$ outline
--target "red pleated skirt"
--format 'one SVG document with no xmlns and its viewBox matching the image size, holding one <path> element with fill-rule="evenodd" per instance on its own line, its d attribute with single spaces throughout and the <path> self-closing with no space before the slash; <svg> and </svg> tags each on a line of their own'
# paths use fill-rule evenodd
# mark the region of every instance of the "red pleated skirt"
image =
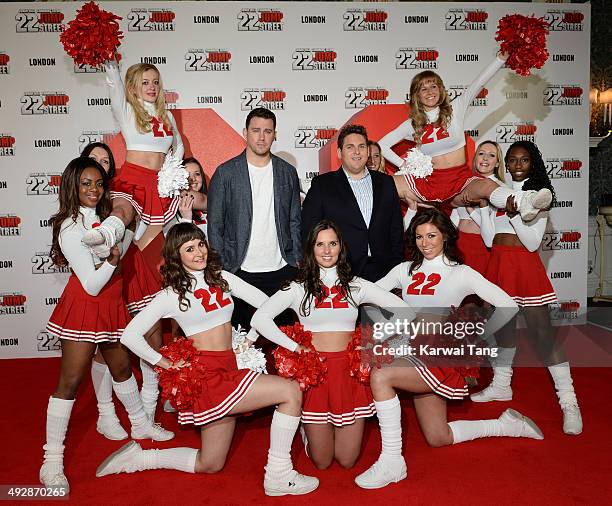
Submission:
<svg viewBox="0 0 612 506">
<path fill-rule="evenodd" d="M 466 163 L 460 166 L 443 169 L 433 169 L 432 174 L 424 178 L 417 178 L 411 175 L 405 175 L 406 182 L 411 190 L 422 200 L 428 202 L 444 202 L 450 200 L 463 191 L 468 184 L 473 181 L 482 179 L 482 177 L 475 175 Z"/>
<path fill-rule="evenodd" d="M 206 371 L 200 396 L 194 403 L 191 411 L 179 411 L 178 418 L 179 423 L 184 424 L 204 425 L 227 415 L 247 394 L 260 374 L 249 369 L 238 369 L 234 352 L 230 350 L 224 351 L 199 351 L 200 356 L 205 358 Z"/>
<path fill-rule="evenodd" d="M 428 364 L 423 360 L 413 356 L 405 356 L 401 357 L 411 363 L 426 384 L 431 388 L 434 393 L 449 399 L 461 399 L 469 394 L 468 387 L 464 377 L 459 372 L 455 367 L 438 367 Z"/>
<path fill-rule="evenodd" d="M 457 243 L 457 247 L 460 253 L 463 255 L 464 263 L 484 276 L 486 271 L 490 255 L 490 252 L 485 245 L 483 240 L 480 234 L 470 233 L 459 231 L 459 237 Z"/>
<path fill-rule="evenodd" d="M 370 388 L 349 375 L 350 368 L 349 357 L 347 351 L 337 352 L 318 352 L 325 357 L 328 370 L 327 378 L 324 383 L 309 389 L 304 393 L 304 398 L 301 419 L 303 423 L 312 423 L 319 424 L 330 423 L 336 426 L 351 425 L 356 419 L 372 416 L 376 413 Z"/>
<path fill-rule="evenodd" d="M 121 261 L 124 281 L 124 293 L 127 303 L 127 307 L 130 313 L 134 314 L 142 310 L 155 296 L 161 289 L 161 275 L 156 269 L 152 269 L 146 262 L 142 253 L 136 245 L 131 244 Z"/>
<path fill-rule="evenodd" d="M 111 197 L 116 198 L 120 197 L 128 200 L 137 212 L 141 220 L 148 225 L 164 225 L 174 218 L 178 209 L 179 197 L 169 198 L 160 197 L 158 191 L 158 183 L 157 172 L 147 168 L 126 161 L 111 182 Z"/>
<path fill-rule="evenodd" d="M 97 296 L 87 295 L 76 275 L 72 274 L 51 316 L 46 328 L 51 333 L 63 339 L 96 343 L 107 342 L 114 342 L 120 339 L 124 329 L 129 321 L 129 316 L 123 294 L 123 278 L 119 275 L 114 275 Z"/>
<path fill-rule="evenodd" d="M 557 298 L 544 266 L 538 253 L 528 251 L 524 246 L 513 246 L 493 245 L 485 277 L 490 281 L 496 284 L 512 297 L 519 306 L 541 306 L 556 302 Z"/>
</svg>

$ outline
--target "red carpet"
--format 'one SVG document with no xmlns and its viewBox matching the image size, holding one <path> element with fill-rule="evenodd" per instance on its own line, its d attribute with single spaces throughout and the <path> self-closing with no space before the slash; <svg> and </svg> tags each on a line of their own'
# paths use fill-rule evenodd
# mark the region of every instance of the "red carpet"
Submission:
<svg viewBox="0 0 612 506">
<path fill-rule="evenodd" d="M 469 401 L 454 403 L 449 409 L 449 419 L 472 419 L 496 417 L 509 405 L 535 419 L 545 434 L 545 441 L 502 438 L 484 439 L 455 446 L 435 449 L 427 446 L 418 428 L 410 399 L 403 400 L 404 447 L 409 469 L 408 480 L 379 491 L 364 491 L 353 485 L 354 476 L 368 467 L 378 455 L 380 440 L 375 419 L 368 422 L 362 456 L 354 470 L 344 470 L 335 464 L 328 471 L 317 471 L 304 454 L 301 442 L 296 438 L 293 451 L 297 469 L 304 473 L 316 475 L 321 481 L 320 488 L 312 494 L 295 498 L 265 498 L 262 487 L 263 471 L 267 452 L 270 412 L 240 419 L 225 471 L 215 475 L 193 475 L 167 470 L 95 478 L 95 470 L 101 460 L 124 443 L 107 441 L 95 431 L 96 406 L 90 381 L 82 386 L 69 428 L 65 464 L 71 487 L 70 502 L 82 504 L 318 504 L 359 504 L 367 501 L 423 504 L 602 504 L 612 498 L 612 439 L 610 435 L 611 405 L 607 388 L 612 382 L 612 369 L 574 368 L 574 378 L 586 428 L 581 436 L 565 436 L 561 429 L 561 414 L 548 373 L 542 369 L 516 369 L 514 383 L 515 401 L 500 403 L 474 404 Z M 38 484 L 38 470 L 41 463 L 47 399 L 56 385 L 59 359 L 2 360 L 2 404 L 4 408 L 0 424 L 3 442 L 0 463 L 0 484 Z M 177 438 L 167 443 L 157 443 L 158 447 L 186 446 L 199 447 L 199 433 L 190 428 L 179 428 L 174 415 L 162 413 L 159 418 L 163 425 L 177 432 Z M 126 413 L 118 408 L 124 427 L 128 427 Z M 155 445 L 146 441 L 143 446 L 150 448 Z"/>
</svg>

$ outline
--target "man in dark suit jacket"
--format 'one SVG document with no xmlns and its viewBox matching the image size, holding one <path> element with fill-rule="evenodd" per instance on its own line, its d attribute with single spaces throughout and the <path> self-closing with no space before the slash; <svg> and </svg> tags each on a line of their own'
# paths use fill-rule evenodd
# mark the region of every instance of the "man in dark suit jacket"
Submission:
<svg viewBox="0 0 612 506">
<path fill-rule="evenodd" d="M 224 269 L 231 272 L 270 295 L 276 292 L 284 282 L 295 275 L 297 263 L 301 259 L 299 179 L 295 167 L 269 152 L 276 135 L 276 118 L 273 112 L 264 108 L 256 108 L 248 114 L 243 132 L 247 145 L 244 152 L 219 166 L 211 179 L 208 196 L 208 239 L 210 244 L 221 256 Z M 254 310 L 241 301 L 236 301 L 233 323 L 250 329 L 250 319 Z"/>
<path fill-rule="evenodd" d="M 315 177 L 303 203 L 302 212 L 302 232 L 303 246 L 312 227 L 322 219 L 330 219 L 338 224 L 349 251 L 349 257 L 354 274 L 374 282 L 386 275 L 391 268 L 403 261 L 403 227 L 400 203 L 393 179 L 389 176 L 366 168 L 368 153 L 366 129 L 360 125 L 346 125 L 340 132 L 338 138 L 338 156 L 343 163 L 339 170 Z"/>
</svg>

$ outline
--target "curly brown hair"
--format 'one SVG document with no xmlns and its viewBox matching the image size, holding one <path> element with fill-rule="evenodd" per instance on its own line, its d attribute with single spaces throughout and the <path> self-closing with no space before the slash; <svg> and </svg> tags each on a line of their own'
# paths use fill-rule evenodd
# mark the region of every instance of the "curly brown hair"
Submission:
<svg viewBox="0 0 612 506">
<path fill-rule="evenodd" d="M 227 282 L 222 276 L 222 264 L 219 254 L 210 247 L 204 234 L 194 223 L 180 223 L 173 226 L 166 237 L 163 252 L 164 264 L 159 268 L 163 279 L 162 288 L 171 287 L 179 296 L 179 309 L 186 312 L 190 306 L 190 302 L 186 297 L 186 293 L 191 290 L 195 277 L 186 270 L 181 260 L 180 251 L 181 246 L 188 241 L 199 240 L 206 246 L 208 252 L 206 266 L 204 270 L 204 279 L 209 286 L 218 288 L 225 292 L 229 292 L 229 286 Z"/>
<path fill-rule="evenodd" d="M 410 275 L 421 267 L 424 257 L 422 253 L 417 246 L 416 241 L 416 228 L 422 224 L 430 223 L 436 227 L 442 234 L 444 239 L 443 250 L 443 255 L 452 262 L 463 264 L 463 259 L 457 248 L 457 243 L 459 232 L 447 215 L 441 211 L 435 208 L 428 208 L 418 212 L 411 222 L 407 232 L 407 240 L 410 256 L 408 260 L 412 262 L 409 271 Z"/>
<path fill-rule="evenodd" d="M 319 300 L 324 299 L 323 284 L 320 278 L 320 267 L 315 258 L 314 249 L 319 232 L 330 229 L 336 233 L 340 246 L 340 252 L 336 265 L 338 280 L 336 284 L 346 296 L 346 299 L 356 306 L 351 294 L 350 282 L 354 278 L 348 258 L 348 250 L 338 226 L 336 223 L 330 220 L 325 219 L 320 221 L 311 229 L 305 242 L 303 258 L 299 265 L 297 274 L 293 281 L 304 286 L 305 294 L 300 306 L 300 314 L 307 317 L 310 313 L 310 308 L 312 300 Z M 288 282 L 280 289 L 288 289 L 290 282 Z"/>
<path fill-rule="evenodd" d="M 62 174 L 59 192 L 59 211 L 50 218 L 52 233 L 52 244 L 50 252 L 50 256 L 54 264 L 60 266 L 69 265 L 60 247 L 59 240 L 62 225 L 66 219 L 70 218 L 76 223 L 80 213 L 80 205 L 79 192 L 81 173 L 88 168 L 94 168 L 101 174 L 104 191 L 96 207 L 96 213 L 102 221 L 110 215 L 112 208 L 110 196 L 108 175 L 102 166 L 92 158 L 81 156 L 70 161 Z"/>
<path fill-rule="evenodd" d="M 429 70 L 418 73 L 412 80 L 410 87 L 410 112 L 409 117 L 411 118 L 414 131 L 414 141 L 419 147 L 425 126 L 430 122 L 419 100 L 418 94 L 422 83 L 426 81 L 434 81 L 438 86 L 440 93 L 440 97 L 437 105 L 440 109 L 439 113 L 439 117 L 436 125 L 446 130 L 450 125 L 452 117 L 452 106 L 442 80 L 438 74 Z"/>
</svg>

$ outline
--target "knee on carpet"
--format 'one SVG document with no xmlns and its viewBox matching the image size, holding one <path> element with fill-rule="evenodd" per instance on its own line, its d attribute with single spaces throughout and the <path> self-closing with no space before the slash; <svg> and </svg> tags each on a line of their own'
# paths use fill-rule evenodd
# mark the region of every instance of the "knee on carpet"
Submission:
<svg viewBox="0 0 612 506">
<path fill-rule="evenodd" d="M 431 432 L 429 433 L 425 433 L 425 438 L 429 446 L 436 448 L 446 446 L 451 443 L 448 438 L 448 434 L 439 432 Z"/>
<path fill-rule="evenodd" d="M 340 466 L 341 466 L 345 469 L 349 469 L 353 468 L 357 460 L 358 456 L 359 455 L 336 455 L 336 460 Z"/>
<path fill-rule="evenodd" d="M 224 467 L 225 463 L 225 459 L 206 459 L 204 460 L 199 458 L 196 462 L 195 471 L 198 473 L 210 474 L 214 474 L 220 472 Z"/>
</svg>

